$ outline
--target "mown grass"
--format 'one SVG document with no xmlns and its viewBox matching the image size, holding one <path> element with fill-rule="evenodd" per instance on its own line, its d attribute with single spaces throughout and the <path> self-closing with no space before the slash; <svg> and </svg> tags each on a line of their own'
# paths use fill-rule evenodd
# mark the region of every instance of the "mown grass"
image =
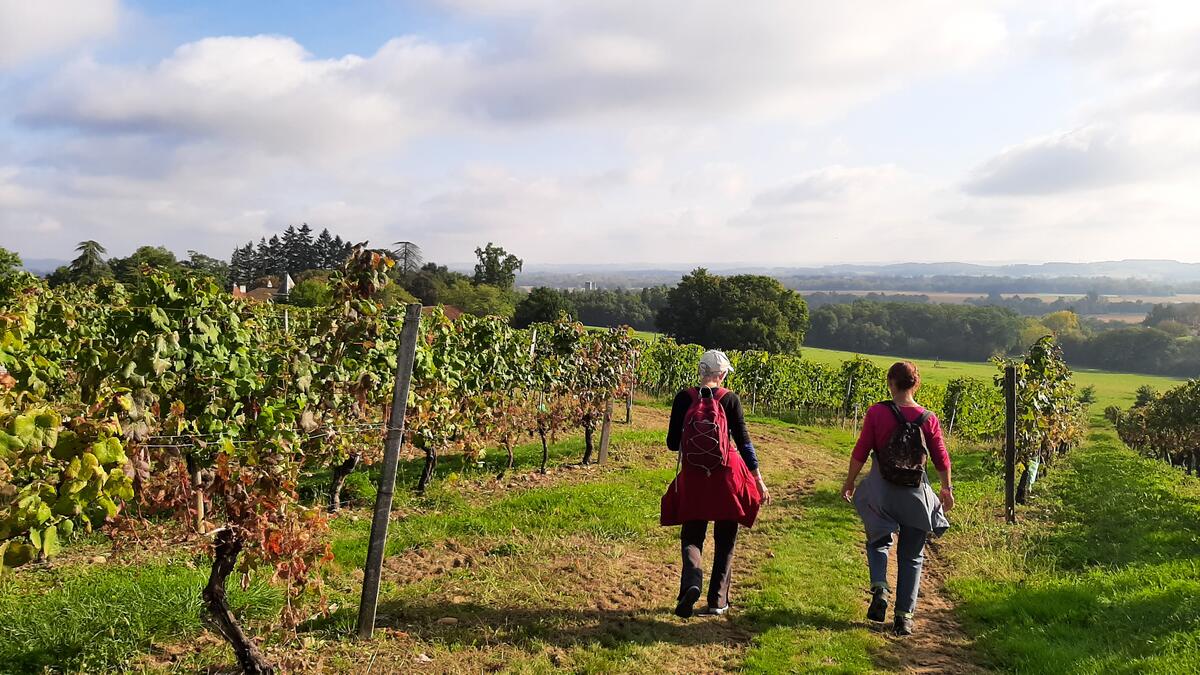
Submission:
<svg viewBox="0 0 1200 675">
<path fill-rule="evenodd" d="M 1096 429 L 1088 445 L 1078 449 L 1037 485 L 1034 504 L 1020 512 L 1021 523 L 1012 529 L 998 524 L 998 473 L 987 469 L 978 452 L 960 460 L 958 526 L 948 537 L 954 570 L 948 585 L 981 651 L 1000 670 L 1033 673 L 1095 673 L 1200 672 L 1200 483 L 1162 464 L 1140 457 L 1120 444 L 1110 430 Z"/>
<path fill-rule="evenodd" d="M 199 590 L 207 580 L 207 559 L 179 558 L 138 565 L 90 564 L 23 572 L 19 578 L 0 581 L 0 672 L 39 672 L 43 670 L 93 672 L 120 668 L 134 654 L 148 651 L 152 645 L 173 642 L 201 630 L 201 602 Z M 253 620 L 278 613 L 283 598 L 280 589 L 257 580 L 244 591 L 234 583 L 230 590 L 230 603 L 237 614 Z"/>
<path fill-rule="evenodd" d="M 392 555 L 448 538 L 467 541 L 473 538 L 504 537 L 518 539 L 524 534 L 554 535 L 571 532 L 616 539 L 633 536 L 656 525 L 657 501 L 663 487 L 672 478 L 673 470 L 624 469 L 597 482 L 532 489 L 480 505 L 471 505 L 449 488 L 442 488 L 428 503 L 432 508 L 393 524 L 389 532 L 388 554 Z M 333 547 L 335 560 L 359 567 L 365 559 L 370 523 L 361 519 L 356 521 L 336 521 Z"/>
</svg>

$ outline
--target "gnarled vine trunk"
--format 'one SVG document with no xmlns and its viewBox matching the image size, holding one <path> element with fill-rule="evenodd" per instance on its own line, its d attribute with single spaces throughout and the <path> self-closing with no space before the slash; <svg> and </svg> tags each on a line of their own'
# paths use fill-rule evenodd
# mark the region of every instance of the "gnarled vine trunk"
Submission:
<svg viewBox="0 0 1200 675">
<path fill-rule="evenodd" d="M 424 492 L 432 480 L 437 461 L 437 451 L 435 447 L 429 447 L 425 449 L 425 463 L 417 487 L 417 492 Z"/>
<path fill-rule="evenodd" d="M 214 547 L 214 557 L 209 579 L 202 595 L 207 612 L 206 618 L 229 643 L 235 652 L 240 667 L 244 673 L 251 675 L 272 675 L 275 671 L 254 642 L 250 640 L 242 630 L 228 604 L 226 593 L 226 581 L 233 571 L 243 544 L 231 529 L 225 528 L 216 532 Z"/>
<path fill-rule="evenodd" d="M 341 504 L 341 494 L 346 478 L 355 470 L 361 459 L 361 453 L 354 452 L 350 454 L 346 460 L 332 468 L 332 477 L 330 489 L 328 508 L 330 513 L 334 513 L 340 510 Z"/>
<path fill-rule="evenodd" d="M 1025 504 L 1029 495 L 1031 478 L 1030 472 L 1027 466 L 1022 468 L 1022 471 L 1016 492 L 1016 502 L 1019 504 Z"/>
<path fill-rule="evenodd" d="M 582 460 L 582 465 L 590 465 L 591 459 L 593 452 L 593 447 L 594 422 L 589 415 L 582 422 L 584 433 L 585 448 Z"/>
<path fill-rule="evenodd" d="M 543 475 L 547 473 L 548 455 L 548 446 L 547 442 L 546 431 L 543 426 L 539 426 L 538 432 L 541 442 L 543 452 L 542 453 L 542 457 L 540 471 Z"/>
</svg>

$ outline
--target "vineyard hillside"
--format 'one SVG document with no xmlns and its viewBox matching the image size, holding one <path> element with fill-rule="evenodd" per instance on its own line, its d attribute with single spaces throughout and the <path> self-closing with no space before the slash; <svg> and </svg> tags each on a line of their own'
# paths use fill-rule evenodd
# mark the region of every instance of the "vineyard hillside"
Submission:
<svg viewBox="0 0 1200 675">
<path fill-rule="evenodd" d="M 859 419 L 868 406 L 886 395 L 883 370 L 894 359 L 808 350 L 802 356 L 730 351 L 736 371 L 727 384 L 741 394 L 773 503 L 739 540 L 731 613 L 687 622 L 672 615 L 679 552 L 676 530 L 658 527 L 659 499 L 677 469 L 663 442 L 670 396 L 692 383 L 701 346 L 560 322 L 515 330 L 499 320 L 385 309 L 373 297 L 388 284 L 385 257 L 358 248 L 334 278 L 337 311 L 317 313 L 240 304 L 209 284 L 152 275 L 133 288 L 111 283 L 59 293 L 27 277 L 7 277 L 1 327 L 0 514 L 4 566 L 0 573 L 0 671 L 27 672 L 242 672 L 897 672 L 1189 672 L 1200 667 L 1200 575 L 1191 563 L 1200 553 L 1195 384 L 1107 373 L 1071 373 L 1052 337 L 1037 340 L 1020 358 L 986 364 L 922 362 L 926 385 L 916 396 L 946 421 L 958 495 L 949 535 L 930 546 L 916 635 L 903 641 L 864 620 L 866 578 L 860 520 L 838 494 Z M 354 639 L 385 438 L 402 444 L 386 539 L 374 638 Z M 1017 523 L 1005 523 L 1002 451 L 1004 403 L 995 377 L 1008 371 L 1016 402 Z M 392 423 L 392 378 L 409 379 L 404 427 Z"/>
</svg>

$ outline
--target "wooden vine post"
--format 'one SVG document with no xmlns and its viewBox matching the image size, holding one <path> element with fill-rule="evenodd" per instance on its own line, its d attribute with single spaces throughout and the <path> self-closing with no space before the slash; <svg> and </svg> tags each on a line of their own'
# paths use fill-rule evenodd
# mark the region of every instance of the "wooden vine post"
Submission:
<svg viewBox="0 0 1200 675">
<path fill-rule="evenodd" d="M 377 609 L 381 571 L 385 550 L 400 450 L 404 434 L 404 421 L 413 368 L 420 317 L 421 304 L 408 304 L 406 310 L 400 341 L 391 409 L 377 496 L 372 523 L 356 632 L 360 638 L 369 639 L 373 634 Z"/>
<path fill-rule="evenodd" d="M 605 411 L 603 418 L 598 459 L 598 463 L 602 465 L 606 462 L 610 442 L 614 403 L 611 396 L 607 401 Z"/>
<path fill-rule="evenodd" d="M 1010 365 L 1005 367 L 1004 376 L 1003 391 L 1005 402 L 1005 450 L 1004 454 L 1005 470 L 1005 513 L 1007 523 L 1012 524 L 1016 522 L 1015 506 L 1016 502 L 1016 374 L 1015 366 Z"/>
</svg>

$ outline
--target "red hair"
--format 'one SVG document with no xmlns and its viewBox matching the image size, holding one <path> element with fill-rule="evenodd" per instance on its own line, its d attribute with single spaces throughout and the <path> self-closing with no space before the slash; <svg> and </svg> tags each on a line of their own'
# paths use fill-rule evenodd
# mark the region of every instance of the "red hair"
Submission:
<svg viewBox="0 0 1200 675">
<path fill-rule="evenodd" d="M 888 371 L 887 376 L 888 381 L 894 384 L 901 390 L 906 391 L 917 387 L 920 383 L 920 377 L 918 369 L 915 363 L 908 361 L 901 361 L 893 364 Z"/>
</svg>

